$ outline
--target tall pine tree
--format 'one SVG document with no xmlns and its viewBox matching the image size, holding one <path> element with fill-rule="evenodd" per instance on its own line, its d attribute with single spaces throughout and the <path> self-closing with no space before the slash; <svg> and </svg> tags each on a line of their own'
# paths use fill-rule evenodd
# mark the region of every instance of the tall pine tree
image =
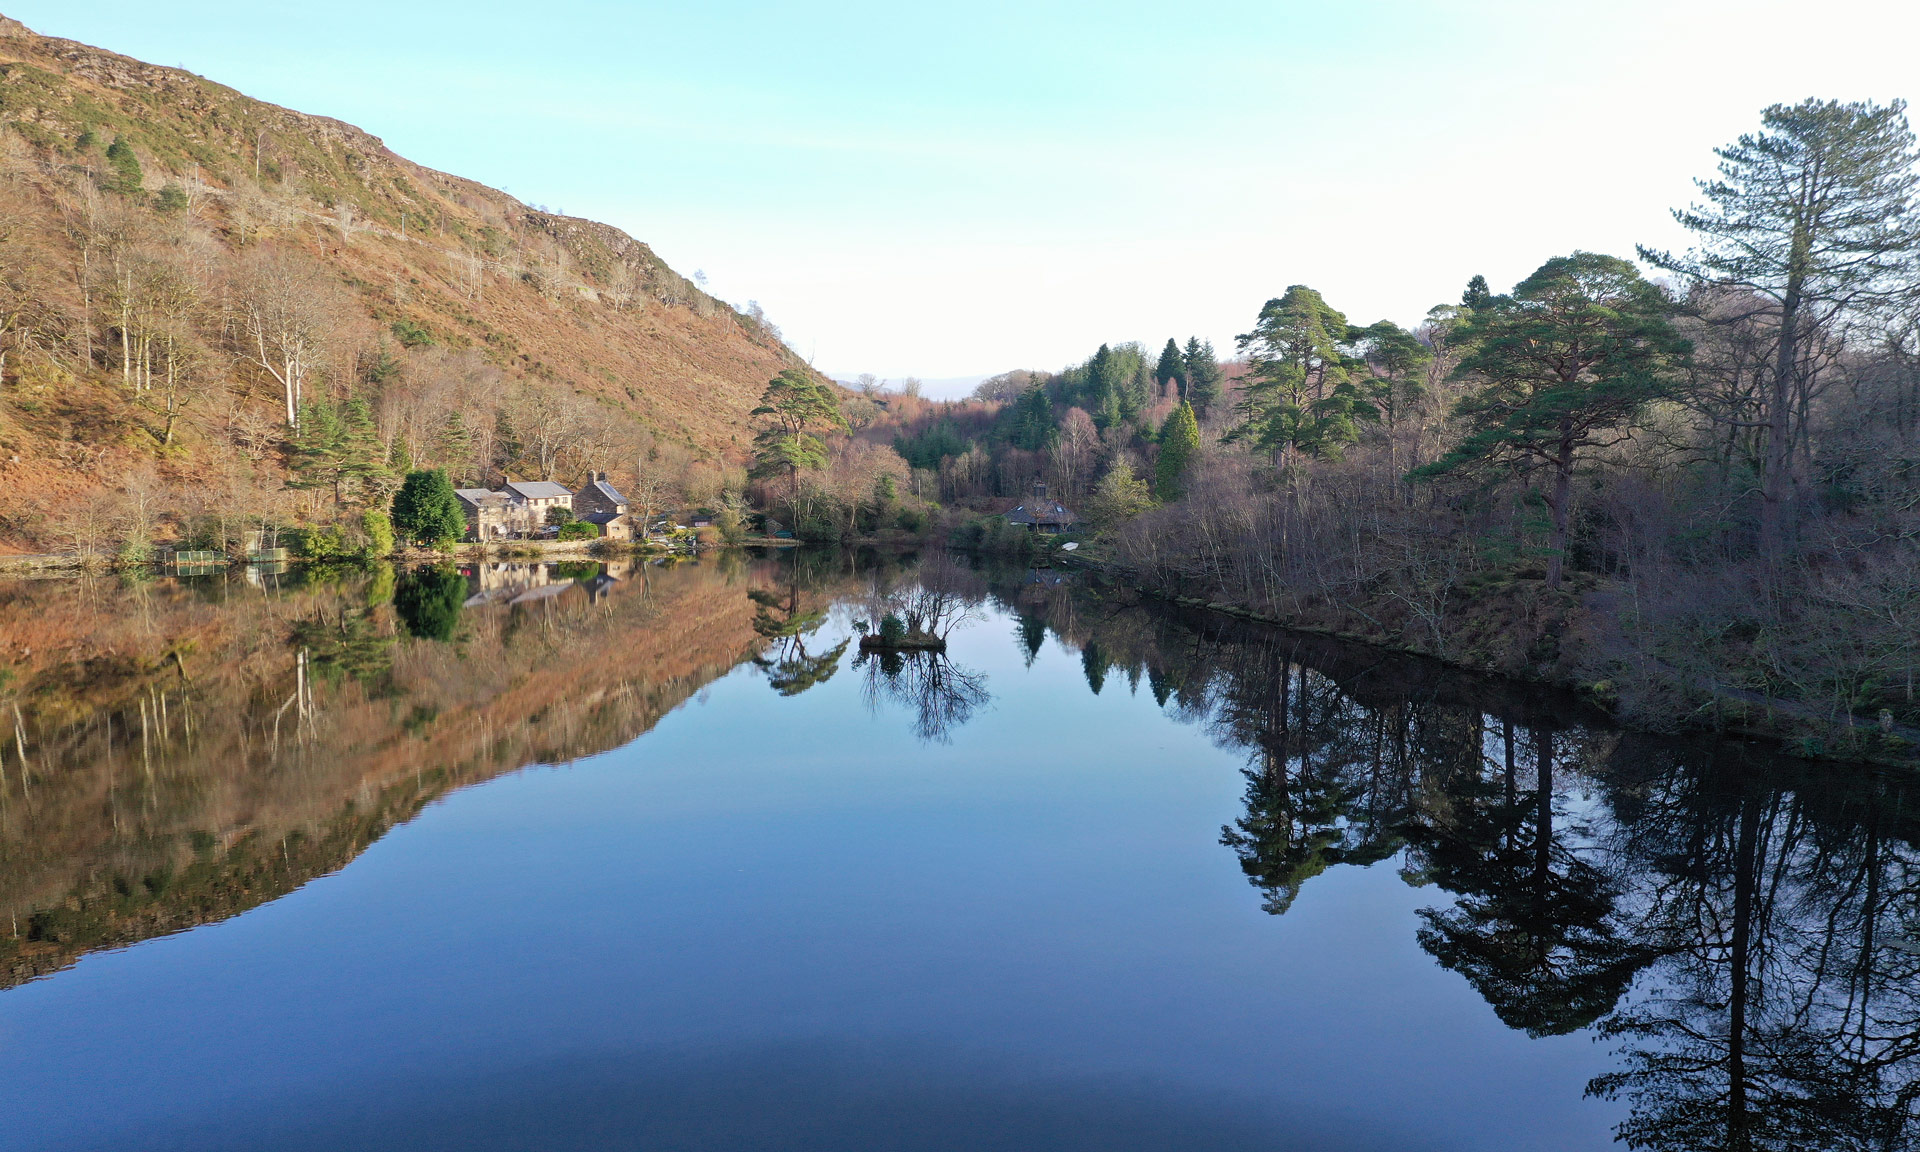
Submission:
<svg viewBox="0 0 1920 1152">
<path fill-rule="evenodd" d="M 1204 418 L 1219 400 L 1223 379 L 1223 375 L 1211 342 L 1201 342 L 1198 337 L 1189 337 L 1182 358 L 1185 377 L 1185 394 L 1199 418 Z"/>
<path fill-rule="evenodd" d="M 1175 340 L 1169 337 L 1162 351 L 1154 371 L 1154 379 L 1163 395 L 1170 384 L 1176 386 L 1183 397 L 1187 391 L 1186 371 L 1181 351 Z"/>
</svg>

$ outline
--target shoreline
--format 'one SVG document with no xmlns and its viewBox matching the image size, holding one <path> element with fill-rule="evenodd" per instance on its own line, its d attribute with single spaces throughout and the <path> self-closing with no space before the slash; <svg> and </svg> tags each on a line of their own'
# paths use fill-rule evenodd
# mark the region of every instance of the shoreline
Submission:
<svg viewBox="0 0 1920 1152">
<path fill-rule="evenodd" d="M 1689 723 L 1683 718 L 1672 728 L 1662 728 L 1623 717 L 1596 686 L 1568 679 L 1480 666 L 1382 638 L 1268 615 L 1238 604 L 1177 595 L 1155 589 L 1130 576 L 1112 561 L 1078 554 L 1054 555 L 1053 564 L 1080 570 L 1140 596 L 1183 609 L 1205 611 L 1288 632 L 1359 645 L 1394 656 L 1425 659 L 1466 674 L 1569 693 L 1596 708 L 1622 729 L 1657 734 L 1695 733 L 1734 739 L 1754 739 L 1773 745 L 1780 754 L 1816 762 L 1850 763 L 1909 769 L 1920 768 L 1920 731 L 1898 725 L 1885 734 L 1870 722 L 1851 716 L 1847 725 L 1832 724 L 1808 706 L 1711 684 L 1695 685 L 1713 700 L 1716 724 Z M 1774 715 L 1804 722 L 1803 729 L 1768 722 Z M 1749 713 L 1756 707 L 1769 714 L 1765 719 L 1751 719 Z M 1879 746 L 1850 744 L 1865 735 Z"/>
</svg>

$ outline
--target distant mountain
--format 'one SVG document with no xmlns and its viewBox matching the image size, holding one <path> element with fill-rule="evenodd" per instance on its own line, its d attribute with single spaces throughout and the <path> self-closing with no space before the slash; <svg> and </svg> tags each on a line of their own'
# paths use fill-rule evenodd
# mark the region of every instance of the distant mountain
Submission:
<svg viewBox="0 0 1920 1152">
<path fill-rule="evenodd" d="M 162 516 L 187 516 L 181 493 L 215 487 L 238 512 L 303 516 L 323 513 L 311 495 L 285 495 L 287 374 L 297 375 L 303 401 L 363 402 L 391 459 L 444 465 L 474 481 L 490 470 L 562 477 L 629 464 L 642 445 L 670 445 L 687 460 L 739 460 L 745 419 L 771 375 L 799 361 L 769 326 L 707 295 L 618 228 L 535 209 L 495 189 L 411 163 L 353 125 L 264 103 L 192 74 L 35 33 L 0 16 L 0 545 L 41 546 L 76 533 L 74 508 L 98 497 L 115 517 L 130 478 L 162 494 Z"/>
</svg>

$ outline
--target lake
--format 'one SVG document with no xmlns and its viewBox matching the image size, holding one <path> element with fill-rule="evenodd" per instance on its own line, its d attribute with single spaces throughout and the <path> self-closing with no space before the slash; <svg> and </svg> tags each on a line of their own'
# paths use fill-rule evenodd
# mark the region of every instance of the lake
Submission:
<svg viewBox="0 0 1920 1152">
<path fill-rule="evenodd" d="M 1379 652 L 1134 599 L 1061 570 L 810 551 L 672 563 L 224 573 L 194 578 L 0 582 L 0 1103 L 0 1149 L 1299 1149 L 1906 1148 L 1915 1143 L 1920 1041 L 1920 832 L 1912 783 L 1899 775 L 1779 757 L 1756 745 L 1623 734 L 1575 700 Z M 928 587 L 964 610 L 944 654 L 862 653 L 860 627 Z"/>
</svg>

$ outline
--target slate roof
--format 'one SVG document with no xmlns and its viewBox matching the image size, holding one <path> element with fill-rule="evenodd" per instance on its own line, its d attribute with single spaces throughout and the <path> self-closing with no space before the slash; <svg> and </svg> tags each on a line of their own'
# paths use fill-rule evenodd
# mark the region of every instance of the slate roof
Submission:
<svg viewBox="0 0 1920 1152">
<path fill-rule="evenodd" d="M 465 503 L 477 509 L 508 502 L 508 497 L 502 493 L 485 489 L 456 489 L 456 496 Z"/>
<path fill-rule="evenodd" d="M 1048 525 L 1067 526 L 1077 522 L 1077 517 L 1058 502 L 1047 497 L 1029 497 L 1026 501 L 1009 512 L 1006 517 L 1009 523 L 1027 525 Z"/>
<path fill-rule="evenodd" d="M 581 521 L 604 525 L 611 523 L 622 518 L 623 514 L 603 511 L 594 511 L 579 515 L 575 518 Z"/>
<path fill-rule="evenodd" d="M 628 503 L 625 497 L 620 493 L 609 483 L 603 480 L 595 480 L 588 486 L 596 491 L 604 499 L 615 504 L 624 504 Z"/>
<path fill-rule="evenodd" d="M 549 481 L 509 481 L 505 486 L 509 493 L 522 499 L 567 497 L 572 495 L 571 491 L 563 486 Z"/>
</svg>

